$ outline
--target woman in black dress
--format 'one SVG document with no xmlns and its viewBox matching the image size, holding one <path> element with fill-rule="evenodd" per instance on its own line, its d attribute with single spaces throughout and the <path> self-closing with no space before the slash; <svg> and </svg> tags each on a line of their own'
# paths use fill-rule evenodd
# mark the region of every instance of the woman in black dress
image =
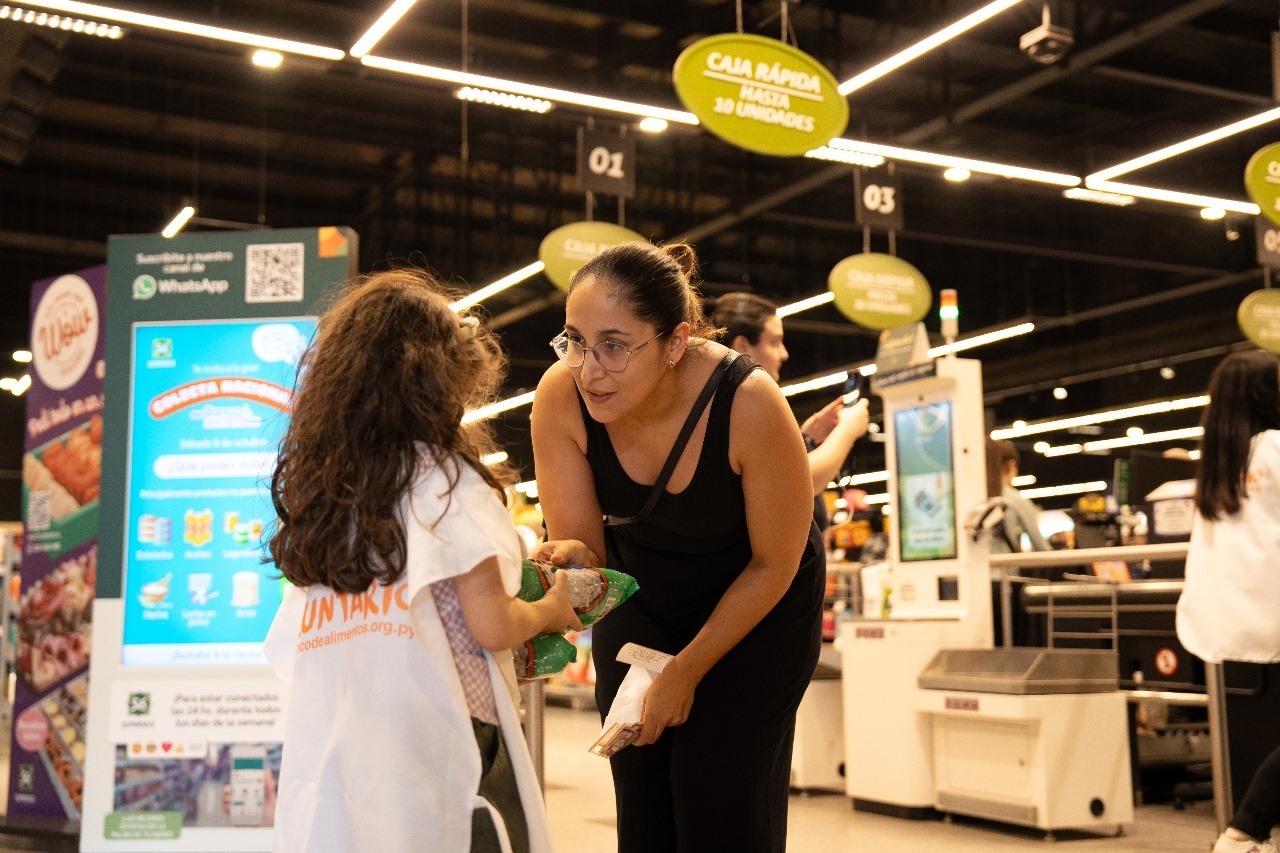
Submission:
<svg viewBox="0 0 1280 853">
<path fill-rule="evenodd" d="M 639 739 L 612 758 L 620 853 L 784 851 L 794 716 L 817 661 L 825 565 L 822 543 L 813 524 L 809 468 L 800 432 L 779 387 L 750 360 L 714 342 L 691 279 L 695 265 L 692 249 L 627 242 L 602 253 L 577 272 L 568 296 L 564 331 L 551 343 L 561 361 L 546 373 L 534 397 L 533 434 L 539 495 L 551 539 L 580 542 L 543 546 L 539 555 L 558 563 L 597 562 L 636 576 L 640 591 L 592 630 L 599 708 L 607 713 L 627 668 L 614 659 L 621 646 L 632 641 L 676 656 L 647 691 Z M 704 411 L 696 411 L 708 381 L 719 382 Z M 687 425 L 687 445 L 676 447 Z"/>
</svg>

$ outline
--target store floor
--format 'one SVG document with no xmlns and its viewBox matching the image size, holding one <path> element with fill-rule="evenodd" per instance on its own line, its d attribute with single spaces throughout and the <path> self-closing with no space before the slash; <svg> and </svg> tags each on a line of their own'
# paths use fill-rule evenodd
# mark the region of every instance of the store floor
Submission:
<svg viewBox="0 0 1280 853">
<path fill-rule="evenodd" d="M 956 819 L 953 823 L 908 821 L 853 811 L 847 797 L 837 795 L 791 796 L 787 849 L 793 853 L 816 851 L 840 851 L 846 853 L 917 853 L 940 850 L 949 853 L 1005 853 L 1047 850 L 1043 833 L 978 820 Z M 546 713 L 546 798 L 556 850 L 616 853 L 614 801 L 607 761 L 586 752 L 600 731 L 596 712 L 550 707 Z M 1135 822 L 1122 837 L 1102 837 L 1081 833 L 1058 833 L 1057 850 L 1094 853 L 1207 853 L 1215 837 L 1213 803 L 1200 801 L 1179 812 L 1167 804 L 1139 807 Z"/>
</svg>

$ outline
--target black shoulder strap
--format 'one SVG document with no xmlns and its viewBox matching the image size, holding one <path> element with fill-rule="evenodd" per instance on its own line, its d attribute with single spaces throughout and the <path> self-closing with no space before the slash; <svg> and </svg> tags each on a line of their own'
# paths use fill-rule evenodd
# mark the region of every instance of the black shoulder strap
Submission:
<svg viewBox="0 0 1280 853">
<path fill-rule="evenodd" d="M 664 491 L 703 412 L 713 396 L 722 379 L 737 358 L 739 354 L 732 351 L 725 356 L 712 373 L 693 406 L 644 505 L 636 515 L 630 517 L 606 516 L 604 524 L 612 526 L 631 524 L 642 520 L 650 514 Z"/>
</svg>

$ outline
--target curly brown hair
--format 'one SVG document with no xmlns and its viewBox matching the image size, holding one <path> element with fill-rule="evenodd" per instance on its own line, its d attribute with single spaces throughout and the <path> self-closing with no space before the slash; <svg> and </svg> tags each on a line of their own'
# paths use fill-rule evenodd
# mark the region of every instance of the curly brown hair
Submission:
<svg viewBox="0 0 1280 853">
<path fill-rule="evenodd" d="M 336 302 L 320 318 L 316 338 L 300 362 L 292 419 L 280 447 L 270 489 L 278 518 L 268 551 L 285 578 L 299 586 L 322 584 L 341 592 L 363 592 L 376 580 L 389 585 L 402 575 L 406 558 L 405 519 L 401 517 L 401 499 L 421 470 L 423 444 L 454 487 L 466 463 L 496 489 L 512 480 L 509 469 L 486 467 L 480 460 L 496 446 L 484 421 L 462 425 L 464 410 L 491 400 L 505 373 L 505 359 L 496 338 L 472 317 L 462 320 L 449 306 L 458 296 L 427 271 L 398 268 L 358 278 L 341 291 Z"/>
</svg>

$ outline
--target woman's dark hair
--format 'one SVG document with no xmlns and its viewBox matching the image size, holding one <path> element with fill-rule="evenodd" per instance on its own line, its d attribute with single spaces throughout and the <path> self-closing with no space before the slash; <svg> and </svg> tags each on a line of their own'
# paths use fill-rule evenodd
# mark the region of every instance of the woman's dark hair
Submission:
<svg viewBox="0 0 1280 853">
<path fill-rule="evenodd" d="M 268 551 L 286 579 L 297 585 L 323 584 L 341 592 L 364 592 L 375 580 L 388 585 L 401 576 L 406 558 L 405 518 L 400 514 L 401 499 L 421 470 L 420 443 L 425 445 L 445 472 L 451 489 L 457 483 L 463 463 L 471 466 L 495 489 L 511 478 L 506 470 L 487 468 L 480 460 L 494 445 L 484 422 L 460 425 L 466 407 L 489 401 L 503 377 L 505 362 L 497 340 L 472 317 L 462 322 L 449 303 L 457 298 L 429 273 L 411 268 L 374 273 L 349 284 L 320 319 L 316 339 L 301 359 L 292 417 L 280 449 L 270 488 L 278 518 Z"/>
<path fill-rule="evenodd" d="M 1013 443 L 1005 440 L 996 440 L 988 438 L 985 446 L 986 460 L 987 488 L 988 497 L 997 497 L 1001 495 L 1003 488 L 1003 473 L 1009 462 L 1018 463 L 1020 459 L 1020 454 Z"/>
<path fill-rule="evenodd" d="M 1258 350 L 1231 353 L 1216 367 L 1210 379 L 1208 391 L 1210 400 L 1201 421 L 1203 429 L 1197 473 L 1196 508 L 1207 521 L 1238 512 L 1246 493 L 1245 479 L 1254 435 L 1269 429 L 1280 429 L 1280 360 L 1273 354 Z"/>
<path fill-rule="evenodd" d="M 711 324 L 724 329 L 722 339 L 729 344 L 739 336 L 746 338 L 747 342 L 753 346 L 758 345 L 768 319 L 775 316 L 778 306 L 770 300 L 752 293 L 734 292 L 717 297 L 711 319 Z"/>
<path fill-rule="evenodd" d="M 703 314 L 700 295 L 694 282 L 697 272 L 697 262 L 693 248 L 682 243 L 659 247 L 640 242 L 626 242 L 609 247 L 589 261 L 572 276 L 570 291 L 585 281 L 596 279 L 607 281 L 616 289 L 618 295 L 638 317 L 664 332 L 686 321 L 690 326 L 692 336 L 715 339 L 720 331 L 708 322 Z"/>
</svg>

